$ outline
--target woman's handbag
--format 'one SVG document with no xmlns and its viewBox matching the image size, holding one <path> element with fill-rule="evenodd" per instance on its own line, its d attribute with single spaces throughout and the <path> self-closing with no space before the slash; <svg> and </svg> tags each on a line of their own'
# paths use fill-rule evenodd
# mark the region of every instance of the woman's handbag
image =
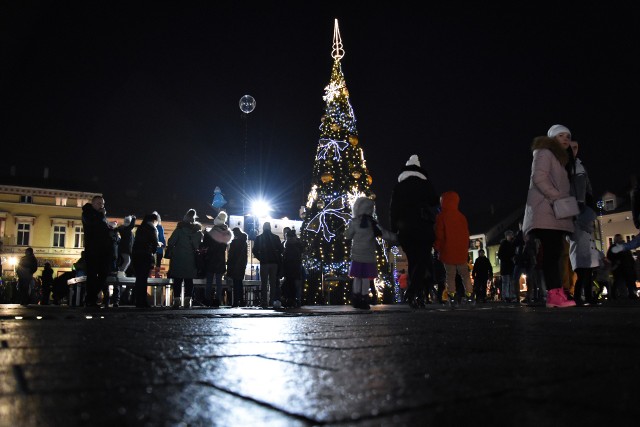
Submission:
<svg viewBox="0 0 640 427">
<path fill-rule="evenodd" d="M 580 211 L 576 198 L 572 196 L 558 199 L 553 202 L 553 209 L 556 219 L 563 219 L 572 217 L 578 215 Z"/>
</svg>

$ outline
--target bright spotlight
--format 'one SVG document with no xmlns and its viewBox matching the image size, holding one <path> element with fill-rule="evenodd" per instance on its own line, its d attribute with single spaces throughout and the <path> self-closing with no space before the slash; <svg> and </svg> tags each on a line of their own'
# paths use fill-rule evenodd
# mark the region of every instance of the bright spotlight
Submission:
<svg viewBox="0 0 640 427">
<path fill-rule="evenodd" d="M 271 209 L 267 202 L 263 200 L 257 200 L 252 203 L 252 214 L 257 217 L 260 218 L 268 216 Z"/>
</svg>

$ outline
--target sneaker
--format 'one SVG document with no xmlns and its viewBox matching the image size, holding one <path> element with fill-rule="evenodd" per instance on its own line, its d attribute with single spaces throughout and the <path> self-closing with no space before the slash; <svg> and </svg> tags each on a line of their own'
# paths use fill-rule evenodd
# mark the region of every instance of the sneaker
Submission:
<svg viewBox="0 0 640 427">
<path fill-rule="evenodd" d="M 558 307 L 558 308 L 573 307 L 577 305 L 575 301 L 568 300 L 566 294 L 562 288 L 557 288 L 555 289 L 550 289 L 547 294 L 546 305 L 547 308 Z"/>
<path fill-rule="evenodd" d="M 449 307 L 453 308 L 457 307 L 457 302 L 456 298 L 455 293 L 451 294 L 451 292 L 448 296 L 447 302 Z"/>
<path fill-rule="evenodd" d="M 113 304 L 113 308 L 119 308 L 119 302 L 118 304 L 117 302 Z"/>
<path fill-rule="evenodd" d="M 125 278 L 127 277 L 124 271 L 118 271 L 116 277 L 119 278 Z"/>
</svg>

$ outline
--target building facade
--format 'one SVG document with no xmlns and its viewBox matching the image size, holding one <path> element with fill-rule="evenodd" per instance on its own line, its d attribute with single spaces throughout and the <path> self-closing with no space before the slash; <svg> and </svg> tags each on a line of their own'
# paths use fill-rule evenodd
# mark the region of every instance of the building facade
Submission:
<svg viewBox="0 0 640 427">
<path fill-rule="evenodd" d="M 93 198 L 97 193 L 46 188 L 25 187 L 0 184 L 0 255 L 2 262 L 2 276 L 14 276 L 15 266 L 27 247 L 32 247 L 41 269 L 46 261 L 50 263 L 55 272 L 71 270 L 73 263 L 79 259 L 84 245 L 84 235 L 81 218 L 82 206 Z"/>
</svg>

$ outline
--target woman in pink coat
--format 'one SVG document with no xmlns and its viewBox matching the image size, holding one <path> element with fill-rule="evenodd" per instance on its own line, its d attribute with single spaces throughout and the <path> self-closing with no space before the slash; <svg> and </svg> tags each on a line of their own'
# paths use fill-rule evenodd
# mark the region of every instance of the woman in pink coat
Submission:
<svg viewBox="0 0 640 427">
<path fill-rule="evenodd" d="M 573 218 L 556 219 L 553 209 L 553 201 L 570 196 L 570 185 L 569 176 L 565 167 L 570 160 L 570 156 L 567 150 L 570 146 L 571 136 L 569 129 L 561 125 L 554 125 L 549 130 L 546 137 L 542 136 L 535 138 L 532 145 L 533 157 L 531 177 L 523 223 L 523 234 L 530 233 L 541 241 L 543 252 L 543 272 L 546 286 L 548 290 L 546 303 L 546 307 L 564 307 L 575 306 L 575 302 L 568 300 L 562 286 L 562 273 L 561 256 L 563 248 L 565 235 L 573 231 Z"/>
</svg>

